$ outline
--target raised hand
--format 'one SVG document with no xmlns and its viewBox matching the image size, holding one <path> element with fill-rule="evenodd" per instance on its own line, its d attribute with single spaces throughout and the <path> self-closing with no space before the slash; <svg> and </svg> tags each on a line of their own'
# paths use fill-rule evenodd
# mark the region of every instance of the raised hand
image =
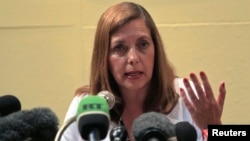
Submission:
<svg viewBox="0 0 250 141">
<path fill-rule="evenodd" d="M 213 90 L 212 89 L 208 80 L 206 73 L 202 71 L 200 72 L 201 84 L 198 78 L 195 73 L 190 73 L 190 80 L 186 78 L 183 79 L 184 84 L 187 91 L 186 93 L 183 88 L 180 88 L 180 94 L 190 113 L 193 119 L 201 130 L 206 129 L 208 124 L 222 124 L 221 119 L 224 103 L 226 93 L 225 84 L 224 82 L 221 82 L 219 86 L 219 91 L 217 99 L 215 99 Z M 191 83 L 193 83 L 193 87 L 192 85 Z"/>
</svg>

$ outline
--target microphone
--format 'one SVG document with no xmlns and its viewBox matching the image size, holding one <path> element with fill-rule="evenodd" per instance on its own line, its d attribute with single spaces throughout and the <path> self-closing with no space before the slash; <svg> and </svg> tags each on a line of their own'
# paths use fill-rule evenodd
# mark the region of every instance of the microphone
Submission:
<svg viewBox="0 0 250 141">
<path fill-rule="evenodd" d="M 110 134 L 110 141 L 126 141 L 128 134 L 124 126 L 120 125 L 118 125 L 111 129 L 109 136 Z"/>
<path fill-rule="evenodd" d="M 77 111 L 77 117 L 76 119 L 78 126 L 79 131 L 82 138 L 89 141 L 97 141 L 101 140 L 105 138 L 109 129 L 109 120 L 110 122 L 109 108 L 108 104 L 106 100 L 98 96 L 92 95 L 90 95 L 80 101 Z"/>
<path fill-rule="evenodd" d="M 175 124 L 175 130 L 176 136 L 178 141 L 196 141 L 197 139 L 197 133 L 195 128 L 190 123 L 186 121 L 181 121 L 183 122 L 179 122 Z"/>
<path fill-rule="evenodd" d="M 96 100 L 91 101 L 88 100 L 89 97 L 98 97 L 95 99 L 102 99 L 101 101 L 103 102 L 104 99 L 105 102 L 104 107 L 105 111 L 108 111 L 106 114 L 108 113 L 107 117 L 108 119 L 109 120 L 109 110 L 113 108 L 115 104 L 115 98 L 113 94 L 108 91 L 104 91 L 106 90 L 100 92 L 96 95 L 87 95 L 84 97 L 83 98 L 80 103 L 84 102 L 85 101 L 89 101 L 89 103 L 90 105 L 96 102 Z M 65 122 L 61 127 L 58 132 L 56 136 L 55 141 L 60 141 L 63 133 L 72 123 L 76 121 L 79 116 L 81 116 L 81 112 L 86 112 L 83 110 L 79 110 L 78 111 L 77 115 L 72 117 Z M 79 104 L 78 110 L 82 108 L 81 106 L 83 106 Z M 84 133 L 84 134 L 87 139 L 86 134 L 86 133 Z M 106 109 L 106 106 L 108 106 L 108 109 Z M 94 111 L 92 116 L 94 116 Z M 107 121 L 103 122 L 103 123 L 107 122 Z M 108 134 L 106 133 L 104 132 L 104 134 Z M 107 128 L 109 128 L 109 125 L 108 126 Z M 108 123 L 110 122 L 108 120 Z M 94 108 L 93 111 L 95 110 Z M 94 122 L 93 120 L 92 122 Z M 98 101 L 100 100 L 97 100 Z M 103 114 L 103 111 L 102 112 Z"/>
<path fill-rule="evenodd" d="M 164 114 L 153 112 L 149 112 L 141 115 L 137 118 L 134 121 L 132 125 L 132 132 L 134 137 L 136 141 L 177 141 L 175 134 L 174 128 L 174 124 L 172 124 L 168 118 Z"/>
<path fill-rule="evenodd" d="M 114 96 L 111 92 L 104 90 L 100 92 L 96 95 L 103 98 L 107 101 L 107 102 L 109 106 L 109 110 L 113 108 L 115 104 L 115 97 Z"/>
<path fill-rule="evenodd" d="M 48 108 L 35 108 L 31 110 L 25 110 L 16 112 L 2 118 L 0 118 L 0 141 L 54 141 L 54 139 L 58 130 L 58 119 L 54 112 L 53 112 Z"/>
<path fill-rule="evenodd" d="M 6 96 L 1 96 L 0 99 L 0 117 L 2 117 L 6 116 L 10 114 L 21 110 L 21 104 L 17 97 L 16 97 L 12 95 L 4 95 Z"/>
</svg>

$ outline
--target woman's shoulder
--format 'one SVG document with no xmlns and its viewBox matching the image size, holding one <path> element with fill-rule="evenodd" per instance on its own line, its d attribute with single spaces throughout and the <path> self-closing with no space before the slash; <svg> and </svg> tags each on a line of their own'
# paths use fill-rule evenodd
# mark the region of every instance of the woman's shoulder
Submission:
<svg viewBox="0 0 250 141">
<path fill-rule="evenodd" d="M 82 99 L 88 95 L 89 94 L 78 94 L 80 95 L 75 95 L 72 100 L 69 106 L 65 116 L 64 122 L 71 118 L 72 117 L 76 115 L 76 112 L 79 104 Z"/>
</svg>

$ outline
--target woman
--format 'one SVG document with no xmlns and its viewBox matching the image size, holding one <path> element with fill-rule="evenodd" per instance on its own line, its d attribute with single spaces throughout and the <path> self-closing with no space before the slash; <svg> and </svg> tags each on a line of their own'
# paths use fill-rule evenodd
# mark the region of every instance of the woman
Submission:
<svg viewBox="0 0 250 141">
<path fill-rule="evenodd" d="M 200 71 L 201 85 L 196 74 L 190 73 L 190 81 L 186 78 L 177 78 L 175 74 L 174 70 L 166 56 L 161 38 L 156 26 L 149 13 L 140 5 L 130 2 L 123 2 L 112 6 L 105 11 L 100 18 L 97 27 L 93 51 L 90 82 L 90 87 L 84 87 L 77 90 L 76 95 L 70 106 L 66 116 L 65 121 L 76 114 L 76 108 L 83 95 L 88 93 L 95 94 L 103 90 L 108 90 L 114 94 L 116 101 L 114 108 L 110 110 L 112 125 L 123 123 L 128 133 L 128 139 L 134 140 L 131 127 L 134 120 L 140 115 L 146 112 L 153 111 L 163 113 L 174 123 L 182 121 L 188 121 L 196 128 L 198 135 L 198 140 L 202 141 L 201 131 L 207 128 L 207 124 L 221 124 L 221 119 L 226 91 L 224 82 L 220 83 L 218 99 L 216 100 L 205 73 Z M 67 129 L 63 136 L 63 140 L 71 140 L 78 141 L 82 140 L 77 129 L 75 124 Z M 109 136 L 107 136 L 105 141 L 109 141 Z"/>
</svg>

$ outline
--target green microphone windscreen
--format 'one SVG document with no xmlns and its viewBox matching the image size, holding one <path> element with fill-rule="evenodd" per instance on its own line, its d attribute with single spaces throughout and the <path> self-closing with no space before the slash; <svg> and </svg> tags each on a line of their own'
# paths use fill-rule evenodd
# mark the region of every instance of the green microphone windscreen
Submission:
<svg viewBox="0 0 250 141">
<path fill-rule="evenodd" d="M 78 116 L 92 113 L 98 113 L 107 114 L 108 117 L 109 115 L 109 107 L 107 101 L 105 99 L 95 95 L 91 95 L 87 96 L 88 97 L 82 99 L 79 104 L 77 112 L 77 117 L 80 117 Z"/>
<path fill-rule="evenodd" d="M 93 132 L 94 129 L 98 131 L 100 135 L 100 139 L 104 139 L 106 137 L 109 127 L 110 116 L 109 113 L 109 106 L 106 100 L 105 99 L 95 95 L 89 95 L 81 100 L 78 106 L 77 114 L 77 118 L 76 118 L 78 125 L 79 131 L 83 139 L 88 140 L 89 135 Z"/>
</svg>

